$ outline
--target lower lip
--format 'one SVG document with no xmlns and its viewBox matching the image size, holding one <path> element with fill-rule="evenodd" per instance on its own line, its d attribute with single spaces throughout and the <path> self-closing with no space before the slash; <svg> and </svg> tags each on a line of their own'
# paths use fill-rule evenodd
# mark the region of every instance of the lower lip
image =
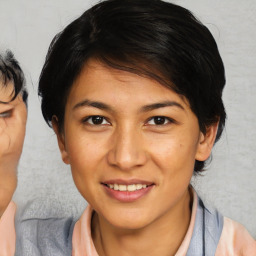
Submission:
<svg viewBox="0 0 256 256">
<path fill-rule="evenodd" d="M 120 191 L 112 189 L 105 185 L 103 185 L 105 189 L 105 190 L 109 196 L 119 201 L 124 202 L 132 202 L 137 200 L 143 197 L 150 192 L 150 191 L 154 186 L 152 185 L 142 189 L 134 191 Z"/>
</svg>

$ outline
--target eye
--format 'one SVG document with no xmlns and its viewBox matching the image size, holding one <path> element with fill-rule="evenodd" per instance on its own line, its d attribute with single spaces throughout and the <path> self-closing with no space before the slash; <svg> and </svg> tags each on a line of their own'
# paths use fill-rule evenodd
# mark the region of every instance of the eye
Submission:
<svg viewBox="0 0 256 256">
<path fill-rule="evenodd" d="M 102 116 L 91 116 L 87 117 L 84 121 L 83 119 L 83 123 L 87 123 L 91 125 L 109 125 L 109 122 Z"/>
<path fill-rule="evenodd" d="M 9 111 L 11 110 L 0 113 L 0 118 L 7 118 L 11 116 L 11 111 Z"/>
<path fill-rule="evenodd" d="M 157 116 L 150 118 L 147 123 L 149 125 L 165 125 L 169 123 L 173 122 L 173 120 L 169 118 L 162 116 Z"/>
</svg>

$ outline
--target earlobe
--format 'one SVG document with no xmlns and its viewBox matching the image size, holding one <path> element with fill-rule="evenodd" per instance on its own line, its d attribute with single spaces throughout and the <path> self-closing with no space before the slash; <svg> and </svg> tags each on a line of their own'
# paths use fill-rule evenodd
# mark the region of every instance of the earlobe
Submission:
<svg viewBox="0 0 256 256">
<path fill-rule="evenodd" d="M 199 161 L 203 161 L 207 160 L 211 153 L 212 148 L 214 144 L 218 128 L 218 122 L 216 122 L 208 127 L 205 134 L 201 132 L 200 131 L 200 135 L 198 144 L 197 151 L 195 159 Z"/>
<path fill-rule="evenodd" d="M 65 138 L 64 133 L 60 131 L 59 127 L 58 118 L 55 116 L 53 116 L 52 121 L 52 126 L 55 133 L 57 137 L 58 144 L 62 159 L 65 164 L 69 164 L 69 158 L 68 154 L 66 150 L 65 142 Z"/>
</svg>

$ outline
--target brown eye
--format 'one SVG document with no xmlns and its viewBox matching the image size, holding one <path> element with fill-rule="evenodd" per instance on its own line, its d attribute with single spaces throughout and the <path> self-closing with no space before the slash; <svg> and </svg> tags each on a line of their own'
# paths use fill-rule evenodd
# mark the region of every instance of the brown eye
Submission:
<svg viewBox="0 0 256 256">
<path fill-rule="evenodd" d="M 152 117 L 148 122 L 149 125 L 164 125 L 168 123 L 170 123 L 170 119 L 166 117 L 162 116 L 154 116 L 156 117 Z"/>
<path fill-rule="evenodd" d="M 87 118 L 85 118 L 87 119 L 83 122 L 91 124 L 92 125 L 106 125 L 110 123 L 102 116 L 91 116 Z"/>
<path fill-rule="evenodd" d="M 167 118 L 161 117 L 154 117 L 154 123 L 157 125 L 163 125 L 165 123 L 166 119 Z"/>
</svg>

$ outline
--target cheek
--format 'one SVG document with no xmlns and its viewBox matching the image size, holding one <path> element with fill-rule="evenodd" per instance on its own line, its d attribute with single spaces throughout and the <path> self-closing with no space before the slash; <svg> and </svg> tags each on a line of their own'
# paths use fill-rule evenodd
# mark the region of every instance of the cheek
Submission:
<svg viewBox="0 0 256 256">
<path fill-rule="evenodd" d="M 6 208 L 11 200 L 17 184 L 17 177 L 15 169 L 7 172 L 5 168 L 3 171 L 0 167 L 0 218 L 3 212 Z"/>
<path fill-rule="evenodd" d="M 15 166 L 19 160 L 21 155 L 24 141 L 25 133 L 25 127 L 21 126 L 17 127 L 11 127 L 13 126 L 7 124 L 7 127 L 8 131 L 3 131 L 1 135 L 1 138 L 2 146 L 0 150 L 0 155 L 6 156 L 5 157 L 5 162 L 9 162 L 9 166 L 13 165 L 15 168 Z"/>
<path fill-rule="evenodd" d="M 13 136 L 11 144 L 13 145 L 12 149 L 18 158 L 20 157 L 22 150 L 25 136 L 26 128 L 27 114 L 27 110 L 25 105 L 22 101 L 22 105 L 18 108 L 17 112 L 19 112 L 15 118 L 16 119 L 15 122 L 12 120 L 9 126 L 10 128 L 9 134 L 12 134 Z"/>
<path fill-rule="evenodd" d="M 17 137 L 15 148 L 16 148 L 19 154 L 21 154 L 23 146 L 25 135 L 25 124 L 20 131 Z"/>
<path fill-rule="evenodd" d="M 187 134 L 181 132 L 174 135 L 163 136 L 162 138 L 158 137 L 157 139 L 152 139 L 150 144 L 151 156 L 156 165 L 160 166 L 162 170 L 166 170 L 168 173 L 172 174 L 184 170 L 190 172 L 193 170 L 197 145 L 197 137 L 193 134 Z"/>
<path fill-rule="evenodd" d="M 100 164 L 105 155 L 104 146 L 104 142 L 99 138 L 91 136 L 87 134 L 82 134 L 77 136 L 71 136 L 66 139 L 66 149 L 68 153 L 70 163 L 73 174 L 77 176 L 83 177 L 96 174 Z M 73 135 L 72 131 L 70 134 Z"/>
</svg>

